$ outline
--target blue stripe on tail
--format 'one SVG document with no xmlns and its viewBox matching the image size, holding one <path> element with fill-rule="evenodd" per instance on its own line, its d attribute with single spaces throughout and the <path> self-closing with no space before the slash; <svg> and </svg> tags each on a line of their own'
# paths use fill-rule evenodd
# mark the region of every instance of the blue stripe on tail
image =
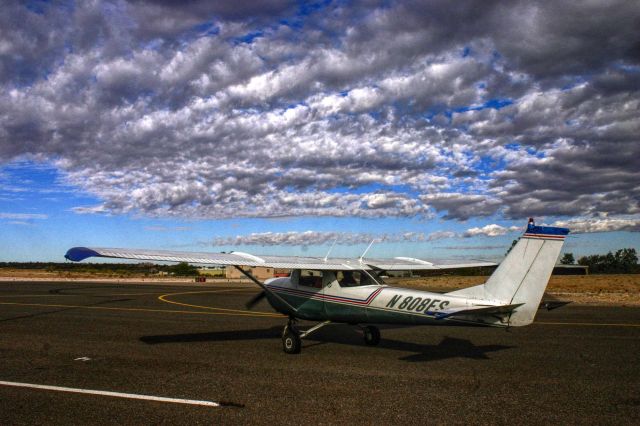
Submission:
<svg viewBox="0 0 640 426">
<path fill-rule="evenodd" d="M 528 234 L 536 234 L 553 235 L 557 235 L 562 236 L 566 235 L 571 231 L 567 228 L 539 226 L 536 226 L 534 220 L 530 217 L 526 232 Z"/>
</svg>

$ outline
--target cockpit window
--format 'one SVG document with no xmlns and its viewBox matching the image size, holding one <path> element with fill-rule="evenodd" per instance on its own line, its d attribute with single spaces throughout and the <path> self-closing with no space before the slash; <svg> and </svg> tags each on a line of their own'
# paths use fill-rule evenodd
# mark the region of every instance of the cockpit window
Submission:
<svg viewBox="0 0 640 426">
<path fill-rule="evenodd" d="M 337 280 L 341 287 L 351 287 L 371 285 L 377 285 L 379 284 L 371 275 L 364 271 L 354 270 L 348 270 L 344 271 L 338 271 L 336 274 Z"/>
<path fill-rule="evenodd" d="M 322 288 L 322 271 L 306 270 L 301 270 L 298 282 L 298 285 L 316 288 Z"/>
</svg>

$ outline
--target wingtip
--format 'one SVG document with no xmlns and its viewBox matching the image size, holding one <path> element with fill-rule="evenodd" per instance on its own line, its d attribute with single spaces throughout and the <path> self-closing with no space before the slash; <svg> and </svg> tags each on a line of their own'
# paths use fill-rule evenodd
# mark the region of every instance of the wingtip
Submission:
<svg viewBox="0 0 640 426">
<path fill-rule="evenodd" d="M 66 260 L 77 262 L 81 261 L 89 257 L 98 256 L 100 255 L 96 251 L 86 247 L 74 247 L 69 249 L 64 256 Z"/>
</svg>

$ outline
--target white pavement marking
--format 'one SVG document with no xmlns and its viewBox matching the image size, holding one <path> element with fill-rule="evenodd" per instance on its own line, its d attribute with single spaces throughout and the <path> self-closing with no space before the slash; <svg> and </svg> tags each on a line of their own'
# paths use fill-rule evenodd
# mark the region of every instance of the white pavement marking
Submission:
<svg viewBox="0 0 640 426">
<path fill-rule="evenodd" d="M 0 381 L 0 385 L 38 389 L 55 391 L 76 393 L 89 394 L 124 398 L 146 400 L 161 402 L 206 406 L 215 407 L 220 407 L 219 403 L 211 401 L 181 399 L 144 395 L 105 391 L 83 389 L 63 387 L 14 382 Z"/>
</svg>

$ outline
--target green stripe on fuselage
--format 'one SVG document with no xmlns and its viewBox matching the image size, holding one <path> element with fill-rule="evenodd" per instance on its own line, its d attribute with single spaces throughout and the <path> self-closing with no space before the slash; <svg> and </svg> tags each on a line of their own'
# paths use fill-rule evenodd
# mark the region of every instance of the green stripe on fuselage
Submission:
<svg viewBox="0 0 640 426">
<path fill-rule="evenodd" d="M 294 295 L 282 292 L 277 294 L 298 310 L 294 316 L 304 319 L 314 321 L 324 321 L 329 320 L 334 322 L 355 323 L 400 324 L 409 324 L 413 325 L 424 324 L 442 324 L 449 321 L 436 320 L 422 313 L 396 310 L 329 301 L 320 299 L 313 299 L 309 297 Z"/>
<path fill-rule="evenodd" d="M 309 297 L 294 295 L 282 292 L 276 293 L 297 310 L 295 316 L 299 318 L 314 321 L 324 321 L 328 319 L 325 314 L 324 304 L 324 300 L 313 299 Z"/>
</svg>

